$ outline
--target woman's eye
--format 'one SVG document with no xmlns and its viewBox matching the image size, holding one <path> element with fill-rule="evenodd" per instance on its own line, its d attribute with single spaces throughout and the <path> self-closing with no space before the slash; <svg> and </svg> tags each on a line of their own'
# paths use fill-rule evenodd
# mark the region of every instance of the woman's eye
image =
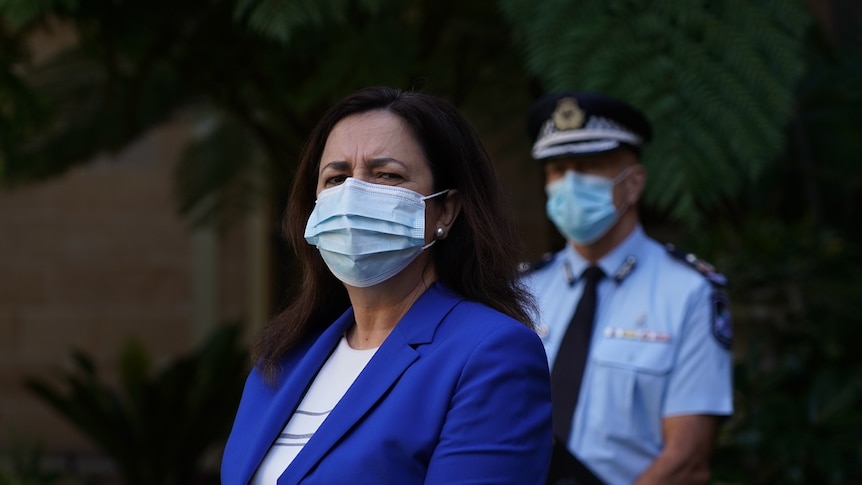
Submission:
<svg viewBox="0 0 862 485">
<path fill-rule="evenodd" d="M 376 176 L 385 180 L 401 180 L 402 178 L 401 176 L 395 173 L 381 173 Z"/>
<path fill-rule="evenodd" d="M 345 175 L 335 175 L 337 176 L 333 176 L 326 179 L 326 185 L 337 185 L 342 183 L 346 180 L 347 176 Z"/>
</svg>

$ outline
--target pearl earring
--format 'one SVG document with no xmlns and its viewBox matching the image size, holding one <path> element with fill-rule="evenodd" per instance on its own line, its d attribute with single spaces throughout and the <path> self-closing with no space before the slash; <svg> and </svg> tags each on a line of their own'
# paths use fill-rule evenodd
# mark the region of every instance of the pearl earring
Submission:
<svg viewBox="0 0 862 485">
<path fill-rule="evenodd" d="M 437 227 L 435 233 L 436 239 L 441 239 L 444 237 L 445 233 L 444 229 L 441 227 Z"/>
</svg>

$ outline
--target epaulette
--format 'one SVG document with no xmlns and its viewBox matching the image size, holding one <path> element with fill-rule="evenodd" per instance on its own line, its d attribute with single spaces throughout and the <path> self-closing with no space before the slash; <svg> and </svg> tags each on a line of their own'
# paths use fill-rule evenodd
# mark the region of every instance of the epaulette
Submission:
<svg viewBox="0 0 862 485">
<path fill-rule="evenodd" d="M 717 287 L 723 288 L 728 286 L 728 281 L 726 277 L 720 273 L 709 263 L 699 258 L 691 253 L 687 253 L 678 249 L 672 244 L 669 243 L 664 245 L 668 252 L 672 257 L 685 263 L 700 273 L 712 284 Z"/>
<path fill-rule="evenodd" d="M 546 266 L 553 261 L 556 255 L 555 253 L 549 253 L 544 254 L 540 259 L 532 262 L 526 263 L 520 263 L 519 270 L 522 275 L 530 273 L 538 270 Z"/>
<path fill-rule="evenodd" d="M 665 246 L 669 254 L 675 259 L 680 260 L 700 273 L 713 285 L 714 289 L 711 296 L 712 316 L 710 323 L 713 336 L 723 348 L 730 350 L 733 342 L 733 325 L 727 295 L 725 289 L 728 284 L 727 278 L 722 274 L 717 272 L 713 266 L 690 253 L 686 253 L 678 249 L 673 244 L 666 244 Z"/>
</svg>

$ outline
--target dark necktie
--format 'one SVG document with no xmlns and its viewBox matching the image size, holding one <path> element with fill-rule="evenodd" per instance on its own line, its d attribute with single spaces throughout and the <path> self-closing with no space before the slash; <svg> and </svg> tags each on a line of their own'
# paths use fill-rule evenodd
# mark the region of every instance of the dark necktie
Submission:
<svg viewBox="0 0 862 485">
<path fill-rule="evenodd" d="M 590 266 L 584 270 L 581 277 L 585 282 L 582 295 L 559 348 L 551 374 L 552 388 L 552 411 L 554 435 L 565 445 L 568 441 L 573 415 L 577 402 L 584 369 L 590 345 L 597 300 L 597 284 L 606 275 L 598 266 Z"/>
</svg>

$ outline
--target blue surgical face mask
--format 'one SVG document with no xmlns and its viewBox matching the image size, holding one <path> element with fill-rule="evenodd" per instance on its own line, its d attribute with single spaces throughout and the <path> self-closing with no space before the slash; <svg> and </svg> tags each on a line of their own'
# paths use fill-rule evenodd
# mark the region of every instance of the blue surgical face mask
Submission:
<svg viewBox="0 0 862 485">
<path fill-rule="evenodd" d="M 347 179 L 340 185 L 321 191 L 306 226 L 304 237 L 308 243 L 317 246 L 324 261 L 332 273 L 344 283 L 358 287 L 367 287 L 383 282 L 398 273 L 411 263 L 422 251 L 434 243 L 425 244 L 425 200 L 449 192 L 445 191 L 425 196 L 408 189 L 364 182 L 351 177 Z"/>
<path fill-rule="evenodd" d="M 613 203 L 613 187 L 626 177 L 630 171 L 630 167 L 613 179 L 598 176 L 581 174 L 571 170 L 567 171 L 565 176 L 547 185 L 546 190 L 547 197 L 546 208 L 547 215 L 565 237 L 579 244 L 590 244 L 606 234 L 618 219 L 621 212 L 617 210 Z"/>
</svg>

